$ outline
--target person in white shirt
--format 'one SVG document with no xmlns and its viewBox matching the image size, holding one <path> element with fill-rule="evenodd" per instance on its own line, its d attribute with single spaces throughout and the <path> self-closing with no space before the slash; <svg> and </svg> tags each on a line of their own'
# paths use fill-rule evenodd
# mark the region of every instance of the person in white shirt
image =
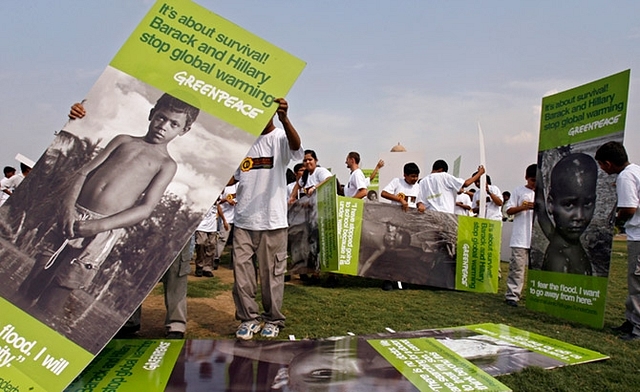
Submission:
<svg viewBox="0 0 640 392">
<path fill-rule="evenodd" d="M 290 204 L 290 200 L 293 196 L 293 200 L 297 200 L 301 195 L 301 190 L 297 191 L 295 195 L 293 192 L 296 187 L 297 183 L 302 177 L 302 176 L 306 170 L 303 163 L 299 163 L 294 166 L 293 171 L 295 176 L 295 180 L 287 184 L 287 200 Z M 287 180 L 290 181 L 292 180 Z"/>
<path fill-rule="evenodd" d="M 22 182 L 29 173 L 31 171 L 31 167 L 23 163 L 20 163 L 21 173 L 15 174 L 6 182 L 6 187 L 9 191 L 10 196 L 15 190 Z M 8 192 L 3 192 L 6 193 Z"/>
<path fill-rule="evenodd" d="M 308 196 L 312 196 L 318 187 L 332 176 L 331 172 L 327 169 L 318 165 L 318 159 L 314 150 L 305 150 L 304 153 L 303 164 L 305 169 L 301 178 L 297 180 L 291 192 L 289 199 L 289 203 L 293 203 L 297 198 L 299 192 L 302 192 Z"/>
<path fill-rule="evenodd" d="M 473 214 L 472 209 L 472 200 L 469 195 L 465 192 L 461 190 L 456 197 L 456 203 L 454 209 L 454 213 L 457 215 L 469 216 Z"/>
<path fill-rule="evenodd" d="M 413 162 L 409 162 L 404 165 L 403 170 L 403 178 L 395 178 L 381 191 L 381 197 L 391 201 L 392 204 L 399 205 L 403 211 L 407 212 L 409 208 L 416 208 L 416 204 L 419 188 L 417 182 L 419 178 L 420 168 Z M 389 280 L 384 280 L 382 290 L 388 291 L 393 288 L 393 283 Z M 385 163 L 381 160 L 378 164 L 381 166 Z M 398 282 L 398 287 L 401 288 L 401 282 Z M 379 168 L 376 165 L 376 170 Z"/>
<path fill-rule="evenodd" d="M 465 180 L 454 176 L 447 173 L 448 169 L 448 164 L 443 160 L 436 160 L 432 167 L 432 172 L 420 181 L 419 192 L 417 200 L 417 207 L 419 212 L 424 212 L 426 209 L 450 213 L 454 213 L 455 200 L 458 193 L 464 188 L 475 182 L 485 171 L 484 166 L 479 166 L 475 175 Z"/>
<path fill-rule="evenodd" d="M 416 205 L 419 188 L 417 182 L 419 178 L 420 168 L 413 162 L 409 162 L 403 166 L 403 178 L 395 178 L 385 187 L 381 193 L 381 197 L 391 201 L 394 204 L 401 206 L 402 210 L 406 212 L 410 208 L 416 208 Z"/>
<path fill-rule="evenodd" d="M 10 183 L 10 178 L 14 176 L 16 172 L 16 169 L 10 166 L 6 166 L 3 171 L 4 177 L 0 181 L 0 190 L 2 191 L 0 194 L 0 206 L 4 204 L 11 194 L 14 189 L 10 189 L 11 184 Z"/>
<path fill-rule="evenodd" d="M 350 172 L 350 177 L 344 189 L 345 196 L 355 198 L 362 199 L 367 196 L 367 189 L 368 183 L 363 172 L 359 167 L 360 159 L 360 154 L 353 151 L 348 153 L 345 163 Z"/>
<path fill-rule="evenodd" d="M 506 305 L 517 307 L 521 296 L 524 283 L 526 267 L 528 266 L 530 257 L 530 249 L 533 221 L 537 166 L 536 163 L 528 166 L 525 172 L 525 176 L 526 184 L 516 188 L 507 203 L 506 211 L 510 215 L 514 216 L 513 221 L 513 227 L 510 241 L 510 245 L 512 253 L 509 265 L 509 271 L 507 279 L 507 290 L 505 296 Z"/>
<path fill-rule="evenodd" d="M 277 115 L 284 128 L 277 128 L 271 119 L 250 149 L 231 180 L 237 184 L 236 203 L 234 222 L 233 265 L 235 282 L 232 290 L 236 311 L 236 318 L 242 321 L 236 332 L 237 339 L 248 340 L 261 330 L 261 336 L 269 338 L 277 338 L 280 328 L 285 326 L 285 317 L 281 309 L 283 301 L 285 276 L 287 265 L 287 238 L 288 234 L 286 170 L 291 160 L 301 161 L 305 154 L 298 134 L 288 117 L 288 104 L 286 100 L 279 98 L 274 101 L 278 103 Z M 257 282 L 253 259 L 254 255 L 258 264 L 264 313 L 260 314 L 256 300 Z"/>
<path fill-rule="evenodd" d="M 501 208 L 503 204 L 503 197 L 499 188 L 491 183 L 491 178 L 488 174 L 486 177 L 486 203 L 485 216 L 482 218 L 501 221 L 502 219 L 502 212 Z M 474 213 L 479 214 L 480 196 L 481 192 L 476 191 L 472 203 Z M 474 183 L 477 188 L 480 189 L 480 181 L 478 178 Z"/>
<path fill-rule="evenodd" d="M 620 326 L 612 329 L 623 334 L 619 337 L 624 340 L 640 340 L 640 334 L 640 207 L 640 166 L 629 162 L 627 153 L 623 145 L 618 142 L 608 142 L 599 147 L 595 155 L 595 159 L 602 170 L 609 174 L 617 174 L 616 182 L 617 204 L 617 224 L 624 224 L 627 237 L 628 265 L 627 279 L 628 285 L 628 296 L 626 300 L 626 321 Z"/>
</svg>

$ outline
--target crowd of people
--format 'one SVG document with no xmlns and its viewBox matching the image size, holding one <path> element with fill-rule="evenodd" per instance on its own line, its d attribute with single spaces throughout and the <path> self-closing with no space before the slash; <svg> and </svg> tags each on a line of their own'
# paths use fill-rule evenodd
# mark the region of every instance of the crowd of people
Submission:
<svg viewBox="0 0 640 392">
<path fill-rule="evenodd" d="M 429 174 L 421 179 L 419 167 L 412 161 L 404 165 L 402 177 L 395 178 L 381 190 L 380 196 L 405 211 L 414 208 L 420 212 L 430 210 L 478 217 L 512 223 L 512 230 L 509 242 L 511 251 L 504 304 L 516 308 L 523 294 L 526 270 L 530 263 L 534 210 L 538 204 L 539 225 L 548 242 L 541 270 L 584 275 L 593 275 L 591 262 L 580 240 L 591 220 L 595 207 L 597 171 L 596 162 L 606 174 L 617 174 L 618 212 L 618 225 L 624 225 L 629 249 L 629 293 L 625 323 L 614 329 L 625 340 L 640 339 L 640 283 L 637 263 L 640 217 L 637 208 L 640 203 L 640 177 L 636 165 L 630 164 L 623 146 L 618 142 L 610 142 L 600 147 L 594 158 L 581 152 L 569 154 L 556 163 L 550 173 L 549 195 L 545 198 L 540 173 L 536 164 L 529 165 L 524 172 L 525 183 L 512 191 L 501 192 L 489 175 L 485 176 L 485 189 L 481 191 L 481 176 L 486 173 L 482 166 L 467 179 L 458 178 L 448 173 L 448 164 L 443 160 L 435 161 Z M 302 189 L 302 193 L 291 192 L 289 201 L 312 194 L 318 185 L 331 175 L 324 169 L 321 180 L 308 182 L 304 179 L 318 171 L 316 151 L 306 150 L 305 165 L 296 165 L 297 176 L 293 190 Z M 344 196 L 363 199 L 368 195 L 367 189 L 369 182 L 360 169 L 360 155 L 353 151 L 348 153 L 345 163 L 350 172 L 349 180 L 344 187 Z M 384 281 L 383 290 L 391 290 L 394 286 L 392 281 Z M 376 166 L 372 179 L 385 162 L 381 161 Z M 480 200 L 486 194 L 486 203 L 482 212 Z M 467 189 L 473 183 L 477 189 Z M 306 165 L 307 160 L 314 164 L 310 167 Z"/>
<path fill-rule="evenodd" d="M 227 244 L 231 246 L 230 257 L 234 276 L 233 295 L 237 318 L 240 322 L 235 335 L 240 340 L 251 340 L 257 333 L 266 338 L 275 338 L 286 324 L 282 309 L 287 258 L 288 206 L 300 198 L 313 196 L 319 186 L 332 177 L 332 173 L 318 164 L 318 156 L 314 150 L 303 149 L 300 136 L 288 117 L 288 102 L 278 98 L 276 115 L 282 127 L 277 127 L 271 119 L 196 230 L 164 276 L 167 338 L 184 338 L 187 320 L 186 303 L 187 276 L 190 272 L 190 262 L 195 262 L 195 277 L 212 278 Z M 509 192 L 502 192 L 486 174 L 483 189 L 480 181 L 485 172 L 483 165 L 466 180 L 449 174 L 447 161 L 435 160 L 428 175 L 420 178 L 420 169 L 415 162 L 405 163 L 401 177 L 396 177 L 382 188 L 380 196 L 405 211 L 413 209 L 419 213 L 428 210 L 514 222 L 510 243 L 512 252 L 507 279 L 506 305 L 517 307 L 523 291 L 525 271 L 529 264 L 534 208 L 541 201 L 536 199 L 536 183 L 541 178 L 535 163 L 525 169 L 525 184 Z M 555 166 L 550 182 L 574 182 L 572 188 L 583 188 L 585 202 L 595 191 L 595 180 L 591 166 L 582 175 L 576 175 L 584 165 L 598 165 L 607 174 L 617 174 L 618 218 L 626 223 L 629 251 L 629 298 L 627 302 L 627 322 L 617 329 L 628 340 L 640 339 L 640 284 L 637 263 L 640 248 L 640 213 L 640 168 L 629 163 L 623 146 L 612 142 L 602 146 L 594 157 L 571 156 Z M 549 241 L 543 269 L 590 275 L 587 257 L 578 240 L 584 229 L 567 229 L 570 213 L 562 202 L 565 195 L 555 189 L 548 199 L 553 222 L 547 217 L 540 224 Z M 349 171 L 349 179 L 343 186 L 338 183 L 337 193 L 347 197 L 365 199 L 371 182 L 385 163 L 381 159 L 368 178 L 360 167 L 361 158 L 359 152 L 351 151 L 346 155 L 345 164 Z M 179 136 L 187 132 L 197 113 L 190 113 L 190 108 L 174 109 L 175 101 L 164 110 L 160 99 L 151 114 L 149 133 L 144 141 L 151 144 L 160 142 L 152 139 L 154 122 L 177 122 L 171 137 Z M 1 182 L 0 205 L 8 199 L 31 169 L 22 163 L 19 175 L 14 167 L 6 166 Z M 120 336 L 127 336 L 140 330 L 140 308 L 123 327 Z M 126 149 L 126 144 L 137 144 L 138 140 L 117 137 L 114 142 L 121 145 L 106 148 L 107 155 L 117 148 Z M 98 163 L 90 165 L 83 181 L 89 181 L 108 159 L 108 155 Z M 86 114 L 81 104 L 74 104 L 69 115 L 71 119 L 82 118 Z M 88 230 L 92 217 L 88 219 L 64 230 Z M 79 189 L 78 197 L 86 204 L 93 196 Z M 256 300 L 258 287 L 261 291 L 262 312 Z M 390 290 L 394 283 L 385 280 L 383 289 Z M 140 195 L 135 194 L 130 204 L 135 205 Z M 173 160 L 164 164 L 176 170 Z M 164 183 L 156 193 L 161 194 L 166 189 Z M 141 146 L 131 148 L 139 155 Z M 67 298 L 57 294 L 46 298 Z M 40 293 L 32 300 L 39 301 Z M 580 207 L 582 212 L 591 207 Z M 468 189 L 473 183 L 477 189 Z M 294 162 L 293 170 L 287 168 Z"/>
</svg>

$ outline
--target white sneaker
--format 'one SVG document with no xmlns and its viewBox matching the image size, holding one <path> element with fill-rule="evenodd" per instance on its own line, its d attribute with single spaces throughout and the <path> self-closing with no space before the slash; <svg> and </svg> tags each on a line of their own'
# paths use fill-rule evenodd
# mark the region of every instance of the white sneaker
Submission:
<svg viewBox="0 0 640 392">
<path fill-rule="evenodd" d="M 261 328 L 260 323 L 255 320 L 250 321 L 246 321 L 241 323 L 238 328 L 236 332 L 236 338 L 243 340 L 251 340 L 254 334 L 259 332 Z"/>
<path fill-rule="evenodd" d="M 269 338 L 274 338 L 278 336 L 279 332 L 279 326 L 272 323 L 267 322 L 262 329 L 261 334 L 262 337 Z"/>
</svg>

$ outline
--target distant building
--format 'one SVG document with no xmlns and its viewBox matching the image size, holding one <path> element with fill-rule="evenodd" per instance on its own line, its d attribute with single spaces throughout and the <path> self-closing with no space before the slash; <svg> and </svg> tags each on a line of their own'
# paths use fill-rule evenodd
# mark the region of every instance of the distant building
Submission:
<svg viewBox="0 0 640 392">
<path fill-rule="evenodd" d="M 398 144 L 392 147 L 390 151 L 391 152 L 407 152 L 406 148 L 399 143 Z"/>
</svg>

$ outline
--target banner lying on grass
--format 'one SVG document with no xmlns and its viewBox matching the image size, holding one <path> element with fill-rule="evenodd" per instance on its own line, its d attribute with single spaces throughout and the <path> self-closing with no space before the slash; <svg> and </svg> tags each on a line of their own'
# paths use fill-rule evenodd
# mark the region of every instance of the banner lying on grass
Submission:
<svg viewBox="0 0 640 392">
<path fill-rule="evenodd" d="M 152 289 L 215 200 L 255 139 L 274 113 L 273 98 L 286 95 L 305 63 L 194 3 L 174 0 L 156 3 L 84 99 L 87 117 L 67 123 L 12 197 L 0 208 L 0 340 L 1 381 L 20 390 L 62 390 L 81 370 L 102 349 Z"/>
<path fill-rule="evenodd" d="M 603 326 L 606 294 L 613 234 L 613 216 L 616 207 L 615 178 L 600 170 L 593 157 L 600 146 L 609 141 L 623 141 L 626 116 L 630 70 L 622 72 L 548 97 L 543 98 L 538 159 L 538 180 L 536 186 L 536 212 L 531 245 L 531 263 L 526 290 L 526 307 L 599 328 Z"/>
<path fill-rule="evenodd" d="M 66 391 L 163 391 L 171 374 L 174 370 L 174 366 L 178 361 L 185 343 L 185 340 L 147 340 L 130 339 L 126 340 L 112 340 L 91 363 L 81 375 L 67 387 Z"/>
<path fill-rule="evenodd" d="M 67 391 L 93 390 L 132 391 L 171 391 L 184 390 L 195 391 L 262 390 L 304 391 L 319 389 L 328 390 L 404 391 L 483 391 L 506 391 L 511 390 L 492 377 L 513 373 L 532 366 L 548 369 L 608 359 L 604 355 L 556 340 L 500 324 L 480 324 L 454 328 L 388 333 L 354 337 L 341 337 L 318 340 L 282 341 L 187 340 L 178 355 L 182 342 L 174 341 L 143 340 L 113 341 L 71 385 Z"/>
<path fill-rule="evenodd" d="M 403 212 L 398 206 L 337 196 L 335 177 L 320 186 L 315 195 L 298 200 L 289 210 L 290 232 L 289 237 L 293 262 L 289 269 L 291 273 L 306 273 L 318 270 L 388 280 L 460 290 L 480 292 L 497 292 L 500 255 L 501 222 L 431 211 L 420 213 L 413 209 Z"/>
</svg>

